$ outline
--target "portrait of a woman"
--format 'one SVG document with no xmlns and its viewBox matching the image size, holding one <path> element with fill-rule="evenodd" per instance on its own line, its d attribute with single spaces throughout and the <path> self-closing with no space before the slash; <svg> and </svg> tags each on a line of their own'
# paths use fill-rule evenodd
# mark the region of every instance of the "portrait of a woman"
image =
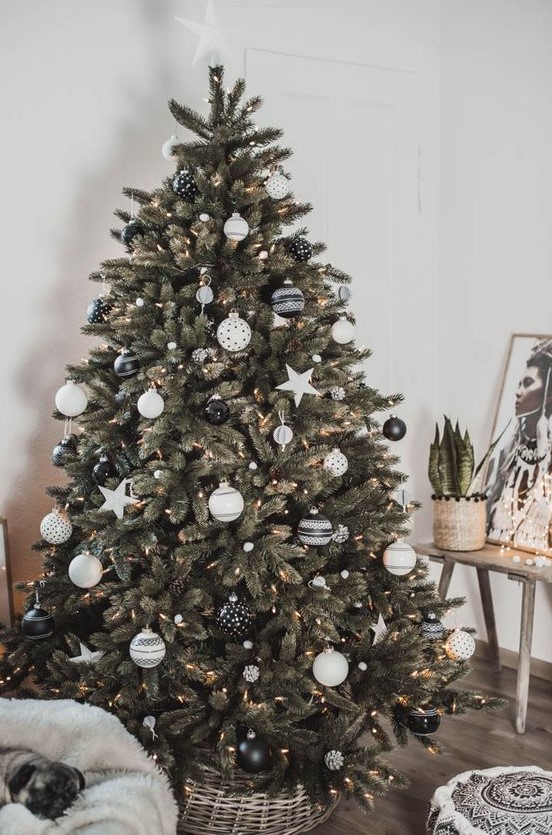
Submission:
<svg viewBox="0 0 552 835">
<path fill-rule="evenodd" d="M 519 336 L 513 337 L 505 378 L 505 385 L 496 424 L 510 422 L 505 433 L 490 459 L 485 479 L 484 489 L 488 497 L 488 514 L 487 537 L 492 542 L 506 544 L 540 553 L 552 554 L 552 493 L 551 484 L 552 462 L 552 337 Z"/>
</svg>

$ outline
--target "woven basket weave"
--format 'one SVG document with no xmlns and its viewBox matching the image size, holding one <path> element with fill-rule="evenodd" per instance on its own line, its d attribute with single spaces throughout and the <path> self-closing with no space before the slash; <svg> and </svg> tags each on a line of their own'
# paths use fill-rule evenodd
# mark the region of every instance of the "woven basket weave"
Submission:
<svg viewBox="0 0 552 835">
<path fill-rule="evenodd" d="M 486 499 L 463 498 L 457 499 L 449 499 L 437 498 L 433 500 L 433 541 L 436 546 L 447 550 L 458 551 L 473 551 L 484 547 L 486 535 L 486 511 L 487 503 Z"/>
<path fill-rule="evenodd" d="M 300 785 L 292 792 L 281 792 L 274 796 L 251 790 L 251 780 L 237 773 L 228 781 L 222 783 L 220 773 L 205 767 L 202 782 L 187 781 L 184 788 L 184 795 L 180 803 L 181 809 L 178 832 L 182 835 L 296 835 L 310 830 L 329 818 L 339 801 L 339 795 L 328 805 L 314 804 Z"/>
</svg>

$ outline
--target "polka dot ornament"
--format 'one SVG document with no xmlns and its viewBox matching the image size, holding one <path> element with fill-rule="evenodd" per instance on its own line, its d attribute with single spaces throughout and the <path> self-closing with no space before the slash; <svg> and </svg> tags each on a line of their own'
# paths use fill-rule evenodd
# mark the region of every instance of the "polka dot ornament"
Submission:
<svg viewBox="0 0 552 835">
<path fill-rule="evenodd" d="M 473 636 L 469 633 L 459 629 L 455 629 L 449 636 L 445 644 L 445 650 L 449 658 L 455 661 L 467 661 L 474 654 L 476 646 Z"/>
<path fill-rule="evenodd" d="M 264 187 L 269 197 L 278 200 L 284 198 L 290 189 L 288 180 L 284 175 L 278 172 L 273 172 L 264 183 Z"/>
<path fill-rule="evenodd" d="M 221 322 L 217 329 L 217 340 L 222 347 L 231 352 L 235 352 L 243 350 L 249 345 L 251 338 L 251 329 L 247 322 L 239 316 L 238 311 L 231 311 L 228 317 Z"/>
<path fill-rule="evenodd" d="M 56 508 L 43 518 L 40 527 L 40 532 L 43 539 L 50 544 L 56 545 L 66 542 L 71 536 L 73 528 L 67 514 Z"/>
<path fill-rule="evenodd" d="M 173 181 L 173 189 L 176 194 L 189 202 L 193 202 L 199 191 L 194 179 L 190 172 L 186 169 L 182 169 L 176 176 Z"/>
<path fill-rule="evenodd" d="M 312 246 L 309 241 L 304 238 L 298 237 L 292 240 L 289 246 L 289 252 L 297 262 L 306 262 L 312 257 L 313 251 Z"/>
<path fill-rule="evenodd" d="M 247 635 L 251 624 L 252 616 L 250 610 L 243 604 L 238 602 L 238 596 L 233 592 L 229 597 L 228 601 L 220 608 L 217 614 L 217 623 L 219 627 L 223 632 L 231 637 L 240 639 Z"/>
</svg>

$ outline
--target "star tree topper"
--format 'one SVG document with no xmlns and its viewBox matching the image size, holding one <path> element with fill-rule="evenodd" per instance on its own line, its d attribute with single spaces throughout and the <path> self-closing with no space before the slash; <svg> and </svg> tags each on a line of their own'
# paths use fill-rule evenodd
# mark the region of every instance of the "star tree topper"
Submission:
<svg viewBox="0 0 552 835">
<path fill-rule="evenodd" d="M 204 23 L 199 23 L 190 19 L 177 17 L 175 19 L 199 37 L 199 40 L 192 63 L 194 65 L 204 58 L 208 58 L 210 66 L 216 66 L 222 62 L 222 57 L 232 58 L 225 41 L 225 30 L 220 30 L 217 18 L 214 0 L 207 0 L 205 19 Z"/>
<path fill-rule="evenodd" d="M 106 500 L 99 509 L 107 511 L 112 510 L 119 520 L 123 518 L 124 510 L 127 505 L 135 504 L 139 501 L 139 497 L 135 496 L 132 492 L 132 487 L 130 487 L 130 495 L 126 494 L 127 483 L 131 485 L 131 479 L 123 479 L 114 491 L 101 486 L 99 488 Z"/>
<path fill-rule="evenodd" d="M 289 378 L 287 382 L 281 384 L 275 387 L 279 390 L 294 392 L 294 397 L 295 405 L 298 407 L 304 394 L 311 394 L 318 395 L 321 393 L 310 384 L 310 380 L 314 367 L 309 369 L 303 373 L 299 373 L 286 364 L 287 373 Z"/>
</svg>

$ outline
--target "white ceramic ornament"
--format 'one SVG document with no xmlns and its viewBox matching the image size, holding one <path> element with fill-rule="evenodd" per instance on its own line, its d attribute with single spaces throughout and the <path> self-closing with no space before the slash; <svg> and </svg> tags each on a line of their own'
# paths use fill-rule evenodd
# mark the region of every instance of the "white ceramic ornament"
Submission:
<svg viewBox="0 0 552 835">
<path fill-rule="evenodd" d="M 346 344 L 352 341 L 355 335 L 355 326 L 345 317 L 340 317 L 333 325 L 331 331 L 332 338 L 339 344 Z"/>
<path fill-rule="evenodd" d="M 163 659 L 166 653 L 166 646 L 161 636 L 153 632 L 149 627 L 146 627 L 132 639 L 129 649 L 130 657 L 135 664 L 143 668 L 152 668 L 158 665 Z"/>
<path fill-rule="evenodd" d="M 88 402 L 87 396 L 84 390 L 72 380 L 67 380 L 64 386 L 59 389 L 55 396 L 55 405 L 59 412 L 68 417 L 74 417 L 81 414 L 86 409 Z"/>
<path fill-rule="evenodd" d="M 290 190 L 289 182 L 285 176 L 278 172 L 273 172 L 264 183 L 264 187 L 269 197 L 278 200 L 286 196 Z"/>
<path fill-rule="evenodd" d="M 338 477 L 343 475 L 348 470 L 348 458 L 336 447 L 324 458 L 323 465 L 324 469 L 328 470 L 332 475 Z"/>
<path fill-rule="evenodd" d="M 459 629 L 455 629 L 449 636 L 445 643 L 445 650 L 448 657 L 455 661 L 467 661 L 474 653 L 476 648 L 476 644 L 473 636 L 469 633 Z"/>
<path fill-rule="evenodd" d="M 90 588 L 98 584 L 102 578 L 103 570 L 100 560 L 95 556 L 86 551 L 74 557 L 69 565 L 68 572 L 70 580 L 77 586 L 81 588 Z"/>
<path fill-rule="evenodd" d="M 58 545 L 65 542 L 70 538 L 73 528 L 68 516 L 63 512 L 55 508 L 42 519 L 40 526 L 40 532 L 43 539 L 50 544 Z"/>
<path fill-rule="evenodd" d="M 226 221 L 223 228 L 225 236 L 230 240 L 238 242 L 243 240 L 249 234 L 249 226 L 247 222 L 238 212 L 234 212 Z"/>
<path fill-rule="evenodd" d="M 314 676 L 318 682 L 326 686 L 332 687 L 340 685 L 346 680 L 349 670 L 349 664 L 344 655 L 328 646 L 324 651 L 317 655 L 314 661 L 312 670 Z"/>
<path fill-rule="evenodd" d="M 150 419 L 154 419 L 160 416 L 164 410 L 165 404 L 163 398 L 153 387 L 140 396 L 137 403 L 137 407 L 140 414 L 144 417 Z"/>
<path fill-rule="evenodd" d="M 227 350 L 232 352 L 244 350 L 249 345 L 251 338 L 251 329 L 249 325 L 245 320 L 241 318 L 236 310 L 232 310 L 227 318 L 220 323 L 217 329 L 217 339 L 220 345 Z"/>
<path fill-rule="evenodd" d="M 244 506 L 244 501 L 243 497 L 239 491 L 229 485 L 226 481 L 222 481 L 209 497 L 208 505 L 210 513 L 215 519 L 225 522 L 230 522 L 238 518 L 242 513 Z"/>
<path fill-rule="evenodd" d="M 416 564 L 416 553 L 413 548 L 402 540 L 400 539 L 388 545 L 383 554 L 383 563 L 388 572 L 394 575 L 401 576 L 410 573 Z"/>
<path fill-rule="evenodd" d="M 166 160 L 171 161 L 175 160 L 174 150 L 177 145 L 181 144 L 181 140 L 175 135 L 172 135 L 162 146 L 162 155 Z"/>
</svg>

